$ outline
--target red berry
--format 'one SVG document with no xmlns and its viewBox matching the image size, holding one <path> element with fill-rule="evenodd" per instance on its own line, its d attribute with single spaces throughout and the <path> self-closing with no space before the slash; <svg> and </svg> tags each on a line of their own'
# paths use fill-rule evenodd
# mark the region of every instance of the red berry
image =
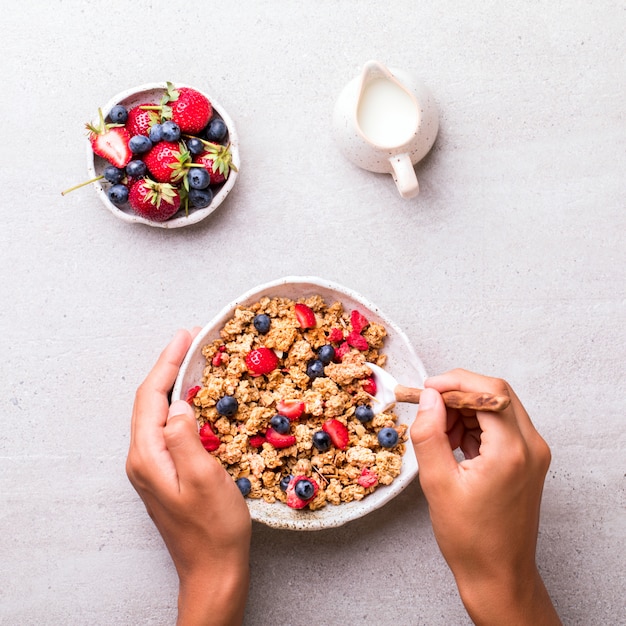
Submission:
<svg viewBox="0 0 626 626">
<path fill-rule="evenodd" d="M 274 351 L 268 348 L 262 347 L 251 351 L 251 352 L 246 355 L 245 360 L 249 373 L 254 377 L 269 373 L 275 369 L 279 364 L 279 360 Z"/>
<path fill-rule="evenodd" d="M 249 443 L 251 447 L 258 448 L 262 447 L 263 443 L 265 443 L 266 439 L 264 435 L 260 434 L 258 434 L 253 436 L 249 437 Z"/>
<path fill-rule="evenodd" d="M 146 110 L 141 107 L 151 107 L 158 106 L 150 103 L 146 103 L 133 107 L 128 112 L 128 118 L 125 125 L 128 132 L 131 137 L 137 135 L 148 135 L 150 130 L 151 126 L 160 122 L 160 116 L 155 110 Z"/>
<path fill-rule="evenodd" d="M 205 142 L 206 151 L 194 158 L 193 162 L 201 165 L 206 169 L 210 176 L 210 184 L 215 185 L 223 183 L 228 177 L 231 169 L 237 171 L 236 167 L 232 162 L 232 156 L 229 146 L 224 146 L 217 144 L 213 144 L 209 142 Z"/>
<path fill-rule="evenodd" d="M 158 183 L 146 178 L 135 181 L 129 191 L 129 203 L 135 213 L 152 221 L 161 222 L 165 221 L 174 215 L 179 209 L 181 202 L 180 194 L 179 190 L 170 184 L 166 183 Z"/>
<path fill-rule="evenodd" d="M 220 366 L 222 362 L 222 357 L 223 353 L 222 352 L 218 352 L 213 356 L 212 361 L 212 365 L 216 367 Z"/>
<path fill-rule="evenodd" d="M 373 396 L 375 395 L 377 390 L 377 386 L 374 377 L 369 377 L 364 379 L 362 383 L 362 389 L 367 393 Z"/>
<path fill-rule="evenodd" d="M 341 342 L 343 339 L 343 331 L 341 328 L 337 327 L 333 327 L 330 331 L 328 336 L 327 338 L 329 342 Z"/>
<path fill-rule="evenodd" d="M 369 325 L 369 321 L 356 309 L 351 312 L 351 322 L 352 330 L 360 333 Z"/>
<path fill-rule="evenodd" d="M 155 145 L 144 155 L 143 159 L 150 173 L 154 179 L 160 182 L 169 182 L 174 183 L 183 178 L 188 169 L 188 165 L 192 158 L 181 143 L 162 141 Z"/>
<path fill-rule="evenodd" d="M 180 128 L 182 133 L 191 134 L 197 134 L 205 128 L 213 114 L 213 109 L 211 104 L 207 98 L 199 92 L 191 88 L 183 87 L 176 89 L 170 89 L 169 93 L 176 96 L 167 103 L 171 108 L 171 118 Z"/>
<path fill-rule="evenodd" d="M 277 432 L 277 431 L 270 427 L 267 430 L 265 435 L 266 441 L 276 448 L 280 448 L 278 449 L 289 447 L 296 443 L 296 437 L 292 435 L 286 434 L 281 434 Z"/>
<path fill-rule="evenodd" d="M 276 409 L 278 413 L 285 416 L 291 420 L 295 420 L 304 412 L 305 408 L 305 403 L 300 400 L 286 400 L 282 399 L 276 404 Z"/>
<path fill-rule="evenodd" d="M 307 506 L 315 497 L 319 491 L 319 487 L 316 481 L 309 477 L 300 475 L 294 477 L 290 482 L 286 492 L 287 498 L 286 503 L 290 508 L 301 509 Z M 298 482 L 303 479 L 312 482 L 314 489 L 314 493 L 311 498 L 304 500 L 295 493 L 295 487 Z"/>
<path fill-rule="evenodd" d="M 350 352 L 350 345 L 345 341 L 339 345 L 335 352 L 335 361 L 341 362 L 346 354 Z"/>
<path fill-rule="evenodd" d="M 314 328 L 317 323 L 315 316 L 315 314 L 311 308 L 305 304 L 301 303 L 295 303 L 295 313 L 299 326 L 303 329 Z"/>
<path fill-rule="evenodd" d="M 334 446 L 342 450 L 346 449 L 349 439 L 349 433 L 347 427 L 341 422 L 336 419 L 327 419 L 322 426 L 322 430 L 326 432 L 329 435 Z"/>
<path fill-rule="evenodd" d="M 373 471 L 367 467 L 364 467 L 361 472 L 361 474 L 357 481 L 358 484 L 366 488 L 375 486 L 378 482 L 377 474 Z"/>
<path fill-rule="evenodd" d="M 353 331 L 346 337 L 346 342 L 351 346 L 361 351 L 368 350 L 369 346 L 366 339 L 361 335 L 355 331 Z"/>
<path fill-rule="evenodd" d="M 116 167 L 123 168 L 129 163 L 132 158 L 132 153 L 129 147 L 130 136 L 128 132 L 124 127 L 117 125 L 105 123 L 102 111 L 103 110 L 99 109 L 99 120 L 98 124 L 86 124 L 86 127 L 89 131 L 89 139 L 94 154 L 103 158 Z"/>
<path fill-rule="evenodd" d="M 214 433 L 209 423 L 205 423 L 200 429 L 199 434 L 200 439 L 205 449 L 210 452 L 216 450 L 220 446 L 221 442 L 218 436 L 214 434 Z"/>
<path fill-rule="evenodd" d="M 194 386 L 189 389 L 186 396 L 186 401 L 191 404 L 193 399 L 201 389 L 201 386 Z"/>
</svg>

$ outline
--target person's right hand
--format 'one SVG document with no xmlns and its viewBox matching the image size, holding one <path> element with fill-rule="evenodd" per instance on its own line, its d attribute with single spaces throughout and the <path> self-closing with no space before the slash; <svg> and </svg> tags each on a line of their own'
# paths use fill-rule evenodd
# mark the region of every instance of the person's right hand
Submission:
<svg viewBox="0 0 626 626">
<path fill-rule="evenodd" d="M 416 417 L 410 431 L 419 467 L 420 482 L 428 503 L 435 536 L 442 552 L 454 575 L 464 604 L 476 624 L 561 624 L 536 567 L 535 555 L 543 484 L 551 459 L 550 449 L 535 428 L 521 403 L 509 385 L 503 380 L 486 377 L 463 370 L 454 370 L 445 374 L 427 379 Z M 504 411 L 496 413 L 447 409 L 440 394 L 450 390 L 486 392 L 511 396 L 511 404 Z M 458 447 L 466 457 L 459 462 L 452 453 Z"/>
</svg>

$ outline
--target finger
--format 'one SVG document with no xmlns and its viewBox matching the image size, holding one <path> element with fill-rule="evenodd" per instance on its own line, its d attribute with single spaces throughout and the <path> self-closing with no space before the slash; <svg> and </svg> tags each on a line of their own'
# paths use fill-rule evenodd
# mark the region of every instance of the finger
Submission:
<svg viewBox="0 0 626 626">
<path fill-rule="evenodd" d="M 170 407 L 166 425 L 163 432 L 165 443 L 170 454 L 176 470 L 180 492 L 184 490 L 185 486 L 193 486 L 207 481 L 207 465 L 215 460 L 205 451 L 198 435 L 198 427 L 194 411 L 187 402 L 180 400 L 173 403 Z"/>
<path fill-rule="evenodd" d="M 428 378 L 425 382 L 425 386 L 435 388 L 440 392 L 454 390 L 492 393 L 498 395 L 509 395 L 512 403 L 505 410 L 495 413 L 477 411 L 476 415 L 482 429 L 496 429 L 492 436 L 505 438 L 518 437 L 520 432 L 525 439 L 532 437 L 535 430 L 524 408 L 508 383 L 502 379 L 485 376 L 461 369 L 456 369 L 444 374 Z"/>
<path fill-rule="evenodd" d="M 182 362 L 192 341 L 191 334 L 185 330 L 178 330 L 172 340 L 161 353 L 155 365 L 138 389 L 136 394 L 131 427 L 131 444 L 133 437 L 138 436 L 143 437 L 155 429 L 163 427 L 166 420 L 168 405 L 168 394 L 174 384 Z"/>
<path fill-rule="evenodd" d="M 417 416 L 411 426 L 410 433 L 418 463 L 420 475 L 420 481 L 427 497 L 430 490 L 434 490 L 438 484 L 445 486 L 448 477 L 458 469 L 446 431 L 447 421 L 446 409 L 441 395 L 436 390 L 425 388 L 421 395 Z"/>
</svg>

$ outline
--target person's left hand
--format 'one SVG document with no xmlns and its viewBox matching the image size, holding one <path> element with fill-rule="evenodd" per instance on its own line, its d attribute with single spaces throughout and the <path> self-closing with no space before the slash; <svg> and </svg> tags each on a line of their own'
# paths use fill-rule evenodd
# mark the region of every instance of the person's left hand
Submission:
<svg viewBox="0 0 626 626">
<path fill-rule="evenodd" d="M 163 538 L 175 565 L 180 580 L 179 603 L 179 624 L 237 624 L 243 619 L 249 576 L 249 549 L 251 533 L 251 520 L 246 503 L 235 483 L 215 458 L 204 449 L 199 438 L 197 424 L 192 407 L 187 402 L 178 401 L 169 406 L 168 395 L 176 379 L 180 366 L 193 338 L 189 332 L 181 330 L 163 351 L 154 367 L 137 390 L 132 418 L 130 446 L 126 466 L 128 477 L 142 499 L 149 514 Z"/>
</svg>

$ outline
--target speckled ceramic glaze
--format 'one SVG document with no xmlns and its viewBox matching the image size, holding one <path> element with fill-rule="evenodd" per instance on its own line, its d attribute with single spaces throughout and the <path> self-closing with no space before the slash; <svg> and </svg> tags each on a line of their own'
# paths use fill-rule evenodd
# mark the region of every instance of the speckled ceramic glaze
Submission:
<svg viewBox="0 0 626 626">
<path fill-rule="evenodd" d="M 205 326 L 195 339 L 184 360 L 172 393 L 172 400 L 184 398 L 189 388 L 201 384 L 205 361 L 201 351 L 203 346 L 219 336 L 219 332 L 238 305 L 249 305 L 264 297 L 283 296 L 293 300 L 319 294 L 329 303 L 340 301 L 348 311 L 357 307 L 371 320 L 385 325 L 388 333 L 383 351 L 389 357 L 385 369 L 397 378 L 420 387 L 427 376 L 424 367 L 414 351 L 406 335 L 377 307 L 356 292 L 321 278 L 289 276 L 257 287 L 245 293 L 227 306 Z M 317 530 L 340 526 L 379 508 L 396 496 L 417 476 L 418 468 L 412 446 L 407 444 L 400 475 L 389 486 L 381 486 L 362 500 L 336 505 L 329 504 L 322 509 L 315 511 L 292 509 L 281 503 L 270 504 L 258 499 L 247 499 L 252 519 L 275 528 L 295 530 Z M 416 412 L 416 407 L 404 404 L 396 407 L 399 423 L 411 424 Z"/>
<path fill-rule="evenodd" d="M 162 222 L 155 222 L 135 214 L 129 206 L 118 207 L 109 200 L 104 186 L 99 182 L 93 183 L 98 195 L 104 206 L 117 217 L 128 223 L 138 223 L 166 229 L 178 228 L 194 224 L 202 220 L 218 208 L 231 191 L 237 179 L 238 172 L 233 169 L 222 186 L 216 188 L 213 199 L 210 205 L 201 209 L 189 208 L 189 215 L 185 215 L 182 210 L 169 220 Z M 122 92 L 112 98 L 102 109 L 105 118 L 115 104 L 121 104 L 128 108 L 147 103 L 158 103 L 166 88 L 166 82 L 142 85 Z M 222 106 L 216 101 L 214 97 L 193 87 L 209 99 L 215 112 L 222 118 L 228 129 L 228 135 L 233 165 L 240 170 L 239 142 L 234 123 Z M 90 142 L 87 140 L 87 166 L 90 178 L 94 178 L 102 174 L 106 161 L 93 154 Z M 176 87 L 189 87 L 189 85 L 175 83 Z"/>
<path fill-rule="evenodd" d="M 434 144 L 438 131 L 439 123 L 438 112 L 433 98 L 426 86 L 409 73 L 402 70 L 387 67 L 376 61 L 369 61 L 363 68 L 361 75 L 349 82 L 338 97 L 334 108 L 333 121 L 335 137 L 342 153 L 351 161 L 360 167 L 372 172 L 391 173 L 402 197 L 409 198 L 416 196 L 420 190 L 413 165 L 422 160 Z M 364 133 L 359 121 L 358 113 L 360 104 L 369 84 L 381 78 L 392 82 L 407 93 L 413 101 L 416 111 L 414 127 L 409 139 L 397 145 L 386 146 L 373 141 Z M 379 114 L 383 116 L 392 116 L 398 114 L 393 110 L 381 110 Z"/>
</svg>

